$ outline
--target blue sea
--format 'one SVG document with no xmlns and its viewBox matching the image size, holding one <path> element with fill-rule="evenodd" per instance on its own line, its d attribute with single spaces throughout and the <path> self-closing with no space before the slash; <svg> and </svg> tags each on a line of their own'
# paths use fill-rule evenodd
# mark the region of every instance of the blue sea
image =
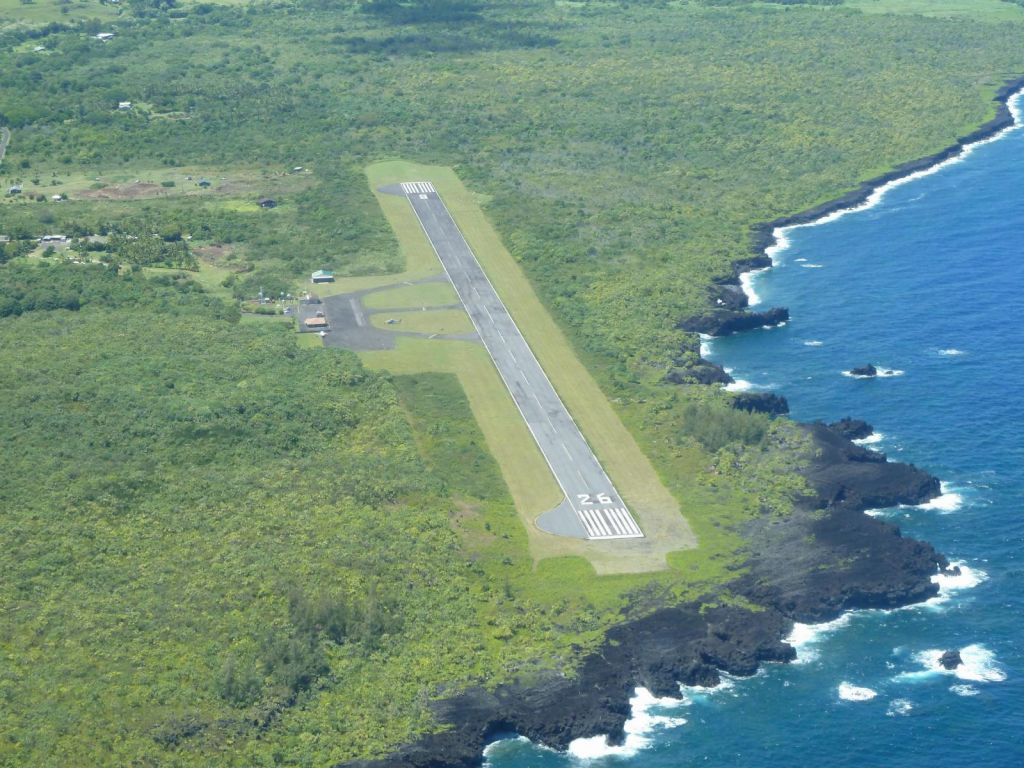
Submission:
<svg viewBox="0 0 1024 768">
<path fill-rule="evenodd" d="M 1024 130 L 1013 130 L 928 174 L 888 188 L 872 206 L 811 226 L 787 230 L 773 256 L 776 268 L 753 277 L 748 286 L 764 306 L 789 306 L 792 318 L 786 326 L 708 342 L 705 353 L 731 370 L 739 386 L 785 394 L 795 419 L 834 420 L 850 415 L 868 420 L 878 431 L 870 447 L 924 467 L 943 479 L 944 496 L 925 506 L 875 512 L 900 526 L 904 534 L 929 541 L 964 568 L 963 576 L 944 582 L 941 597 L 924 605 L 893 611 L 859 611 L 827 626 L 796 628 L 797 663 L 769 666 L 753 678 L 728 680 L 719 690 L 681 689 L 678 699 L 657 701 L 639 690 L 625 746 L 610 749 L 603 737 L 575 742 L 567 755 L 519 739 L 499 741 L 486 750 L 490 768 L 592 765 L 655 768 L 708 765 L 792 768 L 796 766 L 1017 768 L 1024 765 L 1024 318 Z M 966 663 L 954 673 L 941 671 L 936 658 L 945 649 L 960 649 Z M 870 362 L 889 375 L 870 380 L 853 379 L 842 372 Z"/>
</svg>

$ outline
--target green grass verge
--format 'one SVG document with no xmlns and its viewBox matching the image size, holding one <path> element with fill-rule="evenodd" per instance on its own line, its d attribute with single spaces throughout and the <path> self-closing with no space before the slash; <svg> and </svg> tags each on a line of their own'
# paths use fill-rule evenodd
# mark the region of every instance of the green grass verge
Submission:
<svg viewBox="0 0 1024 768">
<path fill-rule="evenodd" d="M 474 411 L 501 467 L 530 535 L 532 551 L 538 559 L 571 554 L 587 558 L 599 572 L 634 572 L 664 568 L 668 552 L 695 546 L 695 537 L 681 514 L 679 506 L 550 315 L 480 209 L 479 201 L 465 188 L 452 169 L 393 160 L 371 166 L 366 173 L 373 187 L 414 179 L 432 181 L 566 405 L 646 534 L 642 541 L 582 542 L 551 536 L 538 530 L 532 522 L 538 515 L 554 506 L 546 493 L 539 507 L 534 494 L 525 490 L 521 477 L 533 488 L 540 473 L 553 481 L 535 444 L 529 450 L 520 436 L 532 443 L 524 424 L 520 434 L 510 433 L 510 417 L 522 420 L 485 353 L 484 361 L 491 369 L 487 385 L 497 390 L 486 399 L 508 401 L 500 414 L 492 407 Z M 433 352 L 440 342 L 434 342 L 432 347 L 401 345 L 395 351 L 363 357 L 372 364 L 404 370 L 442 370 L 448 354 Z M 404 198 L 401 206 L 387 206 L 385 212 L 406 252 L 430 247 Z M 460 375 L 464 386 L 479 387 L 485 365 L 474 361 L 473 372 Z M 535 467 L 525 468 L 506 449 L 514 444 L 514 456 L 533 454 Z M 482 403 L 481 394 L 470 395 L 470 405 Z M 555 492 L 556 504 L 562 494 Z"/>
<path fill-rule="evenodd" d="M 472 333 L 474 328 L 470 319 L 464 310 L 454 310 L 410 311 L 391 313 L 376 313 L 370 316 L 370 323 L 376 327 L 387 330 L 407 331 L 430 334 L 455 334 Z M 389 324 L 388 320 L 397 320 L 397 323 Z"/>
<path fill-rule="evenodd" d="M 435 307 L 455 304 L 459 304 L 459 299 L 451 284 L 446 282 L 429 282 L 420 284 L 408 285 L 377 291 L 367 294 L 363 298 L 363 304 L 369 309 L 416 309 L 424 307 Z M 349 285 L 351 281 L 343 280 L 340 285 Z"/>
</svg>

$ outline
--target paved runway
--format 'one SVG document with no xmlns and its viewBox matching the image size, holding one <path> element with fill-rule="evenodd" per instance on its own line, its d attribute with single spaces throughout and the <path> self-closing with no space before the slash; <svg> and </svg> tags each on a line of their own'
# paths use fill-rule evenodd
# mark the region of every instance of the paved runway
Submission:
<svg viewBox="0 0 1024 768">
<path fill-rule="evenodd" d="M 495 364 L 566 497 L 562 506 L 569 518 L 547 527 L 554 532 L 590 539 L 640 538 L 643 534 L 562 402 L 439 196 L 429 182 L 408 182 L 401 184 L 401 192 L 409 201 Z"/>
</svg>

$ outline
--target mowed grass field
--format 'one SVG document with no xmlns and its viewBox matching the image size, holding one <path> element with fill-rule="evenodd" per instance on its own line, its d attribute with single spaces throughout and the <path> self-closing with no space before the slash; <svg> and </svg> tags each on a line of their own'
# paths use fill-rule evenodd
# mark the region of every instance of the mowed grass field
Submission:
<svg viewBox="0 0 1024 768">
<path fill-rule="evenodd" d="M 950 18 L 961 17 L 988 22 L 1017 21 L 1024 19 L 1024 8 L 1006 0 L 846 0 L 845 6 L 869 13 L 920 15 L 939 18 Z"/>
<path fill-rule="evenodd" d="M 232 168 L 210 167 L 152 168 L 143 165 L 112 170 L 101 169 L 93 173 L 71 172 L 54 161 L 52 165 L 26 169 L 6 168 L 3 177 L 18 183 L 23 190 L 21 195 L 0 198 L 6 204 L 32 204 L 28 199 L 40 194 L 50 197 L 55 194 L 64 194 L 71 200 L 110 201 L 130 201 L 181 196 L 228 198 L 237 206 L 247 204 L 250 210 L 258 210 L 257 199 L 268 196 L 279 203 L 311 186 L 314 177 L 308 173 L 292 173 L 276 168 Z M 198 182 L 205 179 L 210 185 L 202 188 Z M 14 133 L 12 144 L 18 139 Z"/>
<path fill-rule="evenodd" d="M 54 22 L 65 22 L 97 19 L 103 21 L 115 21 L 125 13 L 124 3 L 102 3 L 98 0 L 70 0 L 66 3 L 59 0 L 31 0 L 27 3 L 20 0 L 0 0 L 0 30 L 16 26 L 37 26 Z M 247 0 L 202 0 L 202 2 L 224 5 L 243 5 Z M 198 0 L 182 0 L 179 5 L 195 5 Z"/>
<path fill-rule="evenodd" d="M 535 517 L 558 504 L 563 496 L 484 348 L 476 344 L 436 340 L 401 339 L 395 350 L 362 353 L 365 363 L 398 374 L 445 371 L 457 375 L 491 452 L 495 457 L 529 535 L 534 560 L 571 555 L 586 558 L 598 573 L 642 572 L 666 568 L 668 553 L 696 546 L 696 539 L 681 512 L 680 507 L 549 313 L 481 210 L 480 199 L 468 191 L 451 168 L 391 160 L 368 167 L 367 176 L 375 192 L 382 185 L 412 180 L 432 181 L 569 410 L 646 534 L 645 539 L 625 542 L 587 542 L 548 535 L 534 526 Z M 409 270 L 392 278 L 361 278 L 338 281 L 336 291 L 360 290 L 373 280 L 407 281 L 443 271 L 405 198 L 377 193 L 386 217 L 394 229 Z M 378 306 L 382 291 L 373 300 Z"/>
<path fill-rule="evenodd" d="M 367 308 L 374 309 L 418 309 L 424 307 L 437 307 L 459 303 L 458 296 L 449 282 L 428 282 L 400 286 L 373 292 L 365 295 L 362 301 Z M 348 284 L 348 280 L 343 280 L 341 284 Z"/>
<path fill-rule="evenodd" d="M 474 328 L 470 319 L 466 312 L 460 309 L 429 310 L 420 310 L 406 311 L 394 313 L 376 313 L 370 316 L 370 323 L 378 328 L 432 334 L 457 334 L 472 333 Z M 394 324 L 389 324 L 389 320 L 395 320 Z"/>
</svg>

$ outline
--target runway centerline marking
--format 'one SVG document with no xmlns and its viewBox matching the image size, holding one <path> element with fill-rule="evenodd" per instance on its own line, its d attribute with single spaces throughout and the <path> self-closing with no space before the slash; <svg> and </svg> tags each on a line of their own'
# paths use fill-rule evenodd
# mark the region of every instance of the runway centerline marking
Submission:
<svg viewBox="0 0 1024 768">
<path fill-rule="evenodd" d="M 588 539 L 615 539 L 640 538 L 644 535 L 551 383 L 549 378 L 499 296 L 442 200 L 430 182 L 403 182 L 400 186 L 476 329 L 496 368 L 576 517 L 578 527 Z"/>
</svg>

